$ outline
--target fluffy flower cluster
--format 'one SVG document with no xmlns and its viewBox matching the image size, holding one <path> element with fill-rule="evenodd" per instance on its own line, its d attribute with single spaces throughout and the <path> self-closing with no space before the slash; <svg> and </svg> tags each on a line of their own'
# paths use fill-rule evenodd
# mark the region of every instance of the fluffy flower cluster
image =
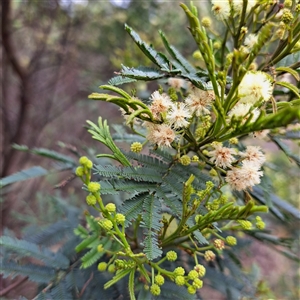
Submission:
<svg viewBox="0 0 300 300">
<path fill-rule="evenodd" d="M 175 140 L 177 131 L 189 126 L 193 116 L 202 116 L 210 113 L 209 109 L 215 97 L 214 92 L 211 90 L 204 91 L 194 87 L 192 87 L 184 102 L 173 102 L 167 94 L 156 91 L 150 95 L 151 104 L 149 108 L 156 120 L 162 122 L 162 124 L 156 124 L 145 122 L 144 125 L 148 130 L 147 139 L 152 143 L 164 147 L 171 147 L 171 143 Z M 181 87 L 184 85 L 181 82 Z"/>
<path fill-rule="evenodd" d="M 242 12 L 243 4 L 243 0 L 231 0 L 233 1 L 227 0 L 212 0 L 212 10 L 215 15 L 217 19 L 222 20 L 228 19 L 231 15 L 234 16 L 241 13 Z M 247 7 L 247 11 L 250 11 L 257 2 L 256 0 L 248 0 Z"/>
<path fill-rule="evenodd" d="M 271 98 L 273 90 L 272 84 L 268 77 L 266 73 L 258 71 L 256 72 L 247 72 L 241 82 L 239 86 L 238 91 L 240 98 L 240 102 L 243 103 L 254 104 L 258 101 L 267 101 Z"/>
<path fill-rule="evenodd" d="M 232 148 L 223 147 L 220 143 L 213 144 L 214 150 L 206 153 L 211 157 L 210 160 L 212 162 L 218 167 L 225 169 L 228 168 L 227 174 L 225 179 L 230 185 L 234 189 L 239 191 L 244 190 L 253 186 L 260 183 L 260 177 L 264 174 L 260 169 L 262 165 L 265 161 L 265 155 L 261 152 L 260 147 L 252 146 L 248 146 L 244 152 L 238 152 Z M 236 162 L 241 161 L 241 166 L 233 166 L 233 163 L 238 163 Z M 233 156 L 239 156 L 239 160 L 238 160 Z"/>
<path fill-rule="evenodd" d="M 263 175 L 263 173 L 260 169 L 262 165 L 265 161 L 265 155 L 260 151 L 260 147 L 252 146 L 248 146 L 245 152 L 238 152 L 242 159 L 242 166 L 233 167 L 228 171 L 225 179 L 230 185 L 234 189 L 239 191 L 244 190 L 260 183 L 260 179 Z"/>
</svg>

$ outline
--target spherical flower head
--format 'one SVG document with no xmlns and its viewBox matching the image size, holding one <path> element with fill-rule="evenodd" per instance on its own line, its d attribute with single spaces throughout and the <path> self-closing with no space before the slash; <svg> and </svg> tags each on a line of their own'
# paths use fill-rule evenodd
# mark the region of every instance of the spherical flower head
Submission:
<svg viewBox="0 0 300 300">
<path fill-rule="evenodd" d="M 244 42 L 245 46 L 249 48 L 250 49 L 252 49 L 255 44 L 257 44 L 258 38 L 258 36 L 254 34 L 250 33 L 252 34 L 250 34 L 246 37 Z"/>
<path fill-rule="evenodd" d="M 295 7 L 295 12 L 299 13 L 300 11 L 300 4 L 297 4 Z"/>
<path fill-rule="evenodd" d="M 255 225 L 256 225 L 257 228 L 261 230 L 265 228 L 265 223 L 261 220 L 262 221 L 257 221 Z"/>
<path fill-rule="evenodd" d="M 199 277 L 199 275 L 197 271 L 195 270 L 191 270 L 188 274 L 188 278 L 191 280 L 193 280 Z"/>
<path fill-rule="evenodd" d="M 238 222 L 244 230 L 251 230 L 252 228 L 252 223 L 250 221 L 246 220 L 238 220 Z"/>
<path fill-rule="evenodd" d="M 219 250 L 223 250 L 225 248 L 225 244 L 223 240 L 219 239 L 215 239 L 213 243 L 215 248 Z"/>
<path fill-rule="evenodd" d="M 97 203 L 97 199 L 96 198 L 93 194 L 89 194 L 86 198 L 86 201 L 89 206 L 92 206 L 96 204 Z"/>
<path fill-rule="evenodd" d="M 195 272 L 196 270 L 199 276 L 200 277 L 204 277 L 206 273 L 206 270 L 204 266 L 200 264 L 197 264 L 194 268 Z"/>
<path fill-rule="evenodd" d="M 177 254 L 176 252 L 171 250 L 172 251 L 169 251 L 166 253 L 166 257 L 168 261 L 176 261 L 177 259 Z"/>
<path fill-rule="evenodd" d="M 235 246 L 237 243 L 237 239 L 235 237 L 231 236 L 227 236 L 226 239 L 227 244 L 230 246 Z"/>
<path fill-rule="evenodd" d="M 191 91 L 187 98 L 186 97 L 185 102 L 190 111 L 197 116 L 206 115 L 206 114 L 210 114 L 210 112 L 208 108 L 212 105 L 213 100 L 215 99 L 215 95 L 213 91 L 211 90 L 204 91 L 194 87 Z"/>
<path fill-rule="evenodd" d="M 103 219 L 101 223 L 100 223 L 102 227 L 106 230 L 111 230 L 113 228 L 113 224 L 110 220 L 106 219 L 104 221 Z"/>
<path fill-rule="evenodd" d="M 109 203 L 104 207 L 108 210 L 107 211 L 111 213 L 116 211 L 116 205 L 113 203 Z"/>
<path fill-rule="evenodd" d="M 188 286 L 187 290 L 189 294 L 194 295 L 196 292 L 196 288 L 194 286 L 190 285 L 191 286 Z"/>
<path fill-rule="evenodd" d="M 230 9 L 231 11 L 230 5 L 228 0 L 212 0 L 212 4 L 213 4 L 212 10 L 215 15 L 217 19 L 222 20 L 228 19 L 230 15 Z"/>
<path fill-rule="evenodd" d="M 175 137 L 175 133 L 174 131 L 169 125 L 165 124 L 155 124 L 149 123 L 151 124 L 147 124 L 148 133 L 147 135 L 147 139 L 151 142 L 158 145 L 160 147 L 171 147 L 171 143 L 174 141 Z"/>
<path fill-rule="evenodd" d="M 105 262 L 100 262 L 98 265 L 98 270 L 101 272 L 106 271 L 107 267 L 107 263 Z"/>
<path fill-rule="evenodd" d="M 87 187 L 89 192 L 94 193 L 98 193 L 96 192 L 100 191 L 101 185 L 99 183 L 95 182 L 90 182 Z"/>
<path fill-rule="evenodd" d="M 159 286 L 160 285 L 154 284 L 150 287 L 150 292 L 155 296 L 156 296 L 160 295 L 161 291 L 161 290 Z"/>
<path fill-rule="evenodd" d="M 90 160 L 88 160 L 86 164 L 86 166 L 88 169 L 92 169 L 93 165 L 93 162 Z"/>
<path fill-rule="evenodd" d="M 189 124 L 188 118 L 189 120 L 192 116 L 191 113 L 185 103 L 177 103 L 177 105 L 173 105 L 171 109 L 167 114 L 166 116 L 167 122 L 175 128 L 184 128 L 188 126 Z"/>
<path fill-rule="evenodd" d="M 202 60 L 202 56 L 200 51 L 199 50 L 195 50 L 197 51 L 194 51 L 193 56 L 193 58 L 198 60 Z"/>
<path fill-rule="evenodd" d="M 239 154 L 243 159 L 244 157 L 244 161 L 248 161 L 253 163 L 253 164 L 257 165 L 258 168 L 260 168 L 265 161 L 266 160 L 265 155 L 261 152 L 261 148 L 258 146 L 247 146 L 246 151 L 244 152 L 240 152 Z"/>
<path fill-rule="evenodd" d="M 176 267 L 178 268 L 175 268 L 174 273 L 176 276 L 182 276 L 186 273 L 185 272 L 184 268 L 180 267 Z"/>
<path fill-rule="evenodd" d="M 201 21 L 202 26 L 207 28 L 211 26 L 211 19 L 208 17 L 203 17 Z"/>
<path fill-rule="evenodd" d="M 216 50 L 220 49 L 222 47 L 222 43 L 219 41 L 215 41 L 213 44 L 213 48 Z"/>
<path fill-rule="evenodd" d="M 156 275 L 155 278 L 155 283 L 160 286 L 164 284 L 165 280 L 163 276 L 161 275 Z"/>
<path fill-rule="evenodd" d="M 232 156 L 237 153 L 236 152 L 235 149 L 224 147 L 220 145 L 216 144 L 218 145 L 215 145 L 215 150 L 208 152 L 208 156 L 211 156 L 210 161 L 214 163 L 217 167 L 226 168 L 230 168 L 232 164 L 236 159 Z"/>
<path fill-rule="evenodd" d="M 117 213 L 115 216 L 116 223 L 122 225 L 120 224 L 124 224 L 125 220 L 126 219 L 124 215 L 120 213 Z"/>
<path fill-rule="evenodd" d="M 87 165 L 86 164 L 89 160 L 86 156 L 82 156 L 81 158 L 80 156 L 79 163 L 80 164 L 83 166 Z"/>
<path fill-rule="evenodd" d="M 181 286 L 183 286 L 185 283 L 185 277 L 183 276 L 177 276 L 175 279 L 175 281 L 176 285 Z"/>
<path fill-rule="evenodd" d="M 243 78 L 238 88 L 238 92 L 240 97 L 241 97 L 240 102 L 253 104 L 259 101 L 267 101 L 271 98 L 273 90 L 272 84 L 268 77 L 266 73 L 259 71 L 255 72 L 247 72 Z"/>
<path fill-rule="evenodd" d="M 81 177 L 84 175 L 84 168 L 82 166 L 78 166 L 80 167 L 77 167 L 75 172 L 76 176 Z"/>
<path fill-rule="evenodd" d="M 198 289 L 202 288 L 203 286 L 203 281 L 201 279 L 197 278 L 195 279 L 194 279 L 193 283 L 192 283 L 195 288 Z"/>
<path fill-rule="evenodd" d="M 216 256 L 211 250 L 206 250 L 208 251 L 205 251 L 204 255 L 204 259 L 207 261 L 212 261 L 214 260 Z"/>
<path fill-rule="evenodd" d="M 112 264 L 108 266 L 108 272 L 113 273 L 115 273 L 116 269 L 114 264 Z"/>
<path fill-rule="evenodd" d="M 188 155 L 184 155 L 180 157 L 180 163 L 185 166 L 190 165 L 191 161 L 190 157 Z"/>
<path fill-rule="evenodd" d="M 166 94 L 165 93 L 161 94 L 160 95 L 159 91 L 155 91 L 155 92 L 151 94 L 150 99 L 152 102 L 150 106 L 150 109 L 154 117 L 158 119 L 161 119 L 161 115 L 162 113 L 166 113 L 172 106 L 173 104 L 170 97 Z"/>
<path fill-rule="evenodd" d="M 141 143 L 139 142 L 135 142 L 131 144 L 130 150 L 133 152 L 137 153 L 141 152 L 143 147 Z"/>
<path fill-rule="evenodd" d="M 243 161 L 242 163 L 242 167 L 233 167 L 231 170 L 227 171 L 227 174 L 225 178 L 225 181 L 229 183 L 232 189 L 239 191 L 244 190 L 253 186 L 260 183 L 260 178 L 263 174 L 263 172 L 259 171 L 257 164 L 254 164 L 250 161 Z"/>
<path fill-rule="evenodd" d="M 286 24 L 287 24 L 291 23 L 294 18 L 294 17 L 290 10 L 286 8 L 287 9 L 284 9 L 281 17 L 281 21 L 285 23 Z"/>
</svg>

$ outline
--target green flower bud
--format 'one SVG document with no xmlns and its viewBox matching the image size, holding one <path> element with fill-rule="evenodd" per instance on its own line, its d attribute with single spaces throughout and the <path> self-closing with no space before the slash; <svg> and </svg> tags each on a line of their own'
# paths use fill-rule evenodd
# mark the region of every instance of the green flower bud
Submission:
<svg viewBox="0 0 300 300">
<path fill-rule="evenodd" d="M 237 243 L 237 241 L 235 237 L 231 236 L 227 236 L 226 239 L 227 244 L 231 246 L 235 246 Z"/>
<path fill-rule="evenodd" d="M 244 220 L 238 220 L 238 222 L 244 230 L 251 230 L 252 228 L 252 223 L 250 221 Z"/>
<path fill-rule="evenodd" d="M 141 152 L 143 147 L 141 143 L 139 142 L 135 142 L 133 143 L 132 143 L 130 148 L 132 152 L 138 153 Z"/>
<path fill-rule="evenodd" d="M 199 275 L 197 271 L 195 270 L 191 270 L 188 274 L 188 278 L 191 280 L 193 280 L 199 277 Z"/>
<path fill-rule="evenodd" d="M 101 272 L 106 271 L 107 265 L 107 263 L 106 262 L 102 262 L 98 264 L 98 270 Z"/>
<path fill-rule="evenodd" d="M 211 19 L 208 17 L 203 17 L 201 21 L 202 26 L 207 28 L 211 26 Z"/>
<path fill-rule="evenodd" d="M 177 276 L 175 279 L 175 281 L 176 285 L 181 286 L 183 286 L 185 284 L 185 280 L 184 276 Z"/>
<path fill-rule="evenodd" d="M 300 4 L 297 4 L 295 7 L 295 10 L 298 14 L 300 11 Z"/>
<path fill-rule="evenodd" d="M 234 137 L 234 138 L 229 139 L 229 143 L 234 145 L 238 144 L 238 138 Z"/>
<path fill-rule="evenodd" d="M 204 277 L 206 272 L 206 270 L 204 266 L 200 264 L 197 264 L 194 268 L 194 270 L 198 272 L 199 276 L 200 277 Z"/>
<path fill-rule="evenodd" d="M 101 223 L 100 223 L 102 227 L 106 230 L 111 230 L 113 228 L 113 224 L 110 220 L 106 219 L 104 221 L 103 219 Z"/>
<path fill-rule="evenodd" d="M 156 275 L 155 278 L 155 283 L 160 286 L 163 285 L 165 280 L 163 276 L 161 275 Z"/>
<path fill-rule="evenodd" d="M 284 3 L 284 7 L 291 7 L 293 3 L 292 0 L 285 0 Z"/>
<path fill-rule="evenodd" d="M 188 293 L 194 295 L 196 292 L 196 288 L 195 287 L 190 285 L 187 289 Z"/>
<path fill-rule="evenodd" d="M 193 58 L 196 59 L 201 60 L 202 58 L 202 56 L 199 50 L 196 50 L 193 54 Z"/>
<path fill-rule="evenodd" d="M 99 191 L 101 187 L 101 185 L 99 183 L 95 182 L 90 182 L 87 187 L 88 189 L 91 193 L 95 193 Z"/>
<path fill-rule="evenodd" d="M 80 167 L 77 167 L 75 172 L 76 176 L 81 177 L 84 175 L 84 168 L 82 166 L 78 166 Z"/>
<path fill-rule="evenodd" d="M 223 250 L 225 248 L 225 244 L 223 240 L 219 239 L 215 239 L 213 243 L 215 248 L 219 250 Z"/>
<path fill-rule="evenodd" d="M 209 175 L 213 177 L 219 176 L 218 175 L 217 171 L 213 168 L 209 171 Z"/>
<path fill-rule="evenodd" d="M 265 223 L 263 221 L 259 221 L 257 222 L 256 223 L 256 227 L 261 230 L 265 228 Z"/>
<path fill-rule="evenodd" d="M 200 220 L 202 216 L 203 215 L 196 215 L 195 217 L 195 221 L 197 224 Z"/>
<path fill-rule="evenodd" d="M 185 272 L 184 268 L 180 267 L 179 267 L 175 268 L 175 269 L 173 273 L 177 276 L 182 276 L 186 273 Z"/>
<path fill-rule="evenodd" d="M 221 42 L 219 41 L 215 41 L 213 44 L 213 48 L 217 50 L 221 48 L 222 46 Z"/>
<path fill-rule="evenodd" d="M 190 157 L 187 155 L 183 155 L 180 159 L 180 163 L 185 166 L 190 165 L 191 161 Z"/>
<path fill-rule="evenodd" d="M 86 201 L 88 205 L 92 206 L 96 204 L 97 203 L 97 199 L 96 198 L 93 194 L 90 194 L 86 197 Z"/>
<path fill-rule="evenodd" d="M 161 291 L 160 287 L 156 284 L 153 284 L 150 288 L 150 292 L 155 296 L 156 296 L 160 295 Z"/>
<path fill-rule="evenodd" d="M 222 195 L 220 198 L 220 204 L 223 205 L 227 203 L 228 199 L 229 198 L 225 195 Z"/>
<path fill-rule="evenodd" d="M 89 169 L 92 169 L 93 165 L 92 161 L 90 160 L 88 160 L 85 165 L 87 165 L 85 166 Z"/>
<path fill-rule="evenodd" d="M 198 162 L 199 161 L 199 157 L 196 155 L 195 154 L 192 158 L 192 162 Z"/>
<path fill-rule="evenodd" d="M 204 257 L 206 261 L 212 261 L 214 260 L 216 255 L 212 252 L 212 251 L 209 250 L 205 251 L 204 256 Z"/>
<path fill-rule="evenodd" d="M 281 21 L 285 23 L 285 24 L 289 24 L 293 19 L 294 17 L 293 15 L 289 9 L 284 9 L 281 17 Z"/>
<path fill-rule="evenodd" d="M 108 266 L 108 272 L 113 273 L 116 271 L 115 265 L 113 264 L 112 264 Z"/>
<path fill-rule="evenodd" d="M 79 163 L 80 164 L 83 166 L 87 165 L 86 164 L 89 160 L 86 156 L 82 156 L 81 158 L 80 156 Z"/>
<path fill-rule="evenodd" d="M 116 210 L 116 205 L 113 203 L 109 203 L 104 207 L 106 208 L 108 212 L 115 212 Z"/>
<path fill-rule="evenodd" d="M 103 245 L 101 244 L 97 246 L 97 251 L 99 252 L 103 252 L 104 250 Z"/>
<path fill-rule="evenodd" d="M 166 257 L 168 261 L 176 261 L 177 257 L 177 253 L 174 251 L 169 251 L 166 253 Z"/>
<path fill-rule="evenodd" d="M 202 288 L 203 285 L 203 281 L 198 278 L 196 278 L 195 280 L 194 278 L 193 285 L 196 289 L 198 289 Z"/>
<path fill-rule="evenodd" d="M 125 216 L 123 214 L 119 213 L 118 212 L 115 216 L 115 221 L 116 219 L 117 224 L 122 224 L 120 225 L 124 224 L 125 220 Z"/>
</svg>

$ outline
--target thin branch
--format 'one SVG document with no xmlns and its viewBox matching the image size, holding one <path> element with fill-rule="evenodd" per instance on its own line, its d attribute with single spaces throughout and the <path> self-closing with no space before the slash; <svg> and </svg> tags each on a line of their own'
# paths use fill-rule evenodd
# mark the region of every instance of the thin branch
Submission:
<svg viewBox="0 0 300 300">
<path fill-rule="evenodd" d="M 24 282 L 28 279 L 28 277 L 24 277 L 13 283 L 8 286 L 0 291 L 0 297 L 2 297 L 9 293 L 12 290 L 16 287 L 23 283 Z"/>
</svg>

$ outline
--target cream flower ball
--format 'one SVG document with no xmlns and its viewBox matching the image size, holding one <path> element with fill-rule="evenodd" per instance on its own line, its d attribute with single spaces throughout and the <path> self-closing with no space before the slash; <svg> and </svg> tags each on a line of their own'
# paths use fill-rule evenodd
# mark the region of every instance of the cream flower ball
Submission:
<svg viewBox="0 0 300 300">
<path fill-rule="evenodd" d="M 260 100 L 263 101 L 267 101 L 271 98 L 273 90 L 273 86 L 266 73 L 259 71 L 255 72 L 247 72 L 240 84 L 238 88 L 238 93 L 241 99 L 240 100 L 241 103 L 248 103 L 253 104 Z"/>
</svg>

